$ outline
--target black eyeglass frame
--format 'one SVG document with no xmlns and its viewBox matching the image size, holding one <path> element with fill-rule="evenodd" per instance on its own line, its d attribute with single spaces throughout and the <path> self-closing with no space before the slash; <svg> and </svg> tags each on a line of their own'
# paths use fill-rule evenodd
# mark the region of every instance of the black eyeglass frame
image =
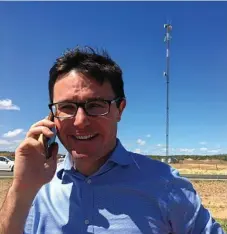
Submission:
<svg viewBox="0 0 227 234">
<path fill-rule="evenodd" d="M 125 100 L 125 97 L 118 97 L 111 100 L 101 99 L 97 99 L 89 100 L 85 102 L 80 102 L 66 101 L 59 102 L 53 103 L 48 104 L 48 106 L 54 117 L 60 119 L 66 119 L 75 117 L 77 113 L 78 108 L 81 107 L 85 112 L 87 116 L 103 116 L 107 115 L 110 111 L 110 107 L 112 103 L 116 103 L 120 102 L 118 105 L 121 103 L 122 100 Z M 60 104 L 63 103 L 75 104 L 77 108 L 74 114 L 70 116 L 66 117 L 63 117 L 55 116 L 55 114 L 52 109 L 52 105 L 53 106 L 57 104 Z M 100 114 L 89 114 L 87 111 L 85 106 L 89 103 L 95 101 L 102 101 L 108 103 L 108 111 L 106 113 Z"/>
</svg>

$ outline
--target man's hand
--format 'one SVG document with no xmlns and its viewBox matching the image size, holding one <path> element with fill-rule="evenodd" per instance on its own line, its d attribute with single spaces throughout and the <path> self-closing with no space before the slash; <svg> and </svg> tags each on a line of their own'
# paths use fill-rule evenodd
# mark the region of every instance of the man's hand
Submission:
<svg viewBox="0 0 227 234">
<path fill-rule="evenodd" d="M 20 191 L 24 191 L 28 188 L 30 192 L 39 190 L 44 184 L 49 182 L 53 177 L 56 170 L 57 164 L 57 157 L 58 147 L 57 142 L 51 146 L 49 151 L 51 156 L 47 161 L 43 143 L 39 139 L 40 133 L 49 138 L 53 136 L 53 132 L 49 129 L 55 126 L 54 122 L 47 119 L 44 119 L 31 126 L 30 130 L 28 132 L 24 141 L 20 144 L 15 153 L 14 177 L 13 181 L 12 188 L 19 192 Z"/>
<path fill-rule="evenodd" d="M 58 145 L 56 144 L 52 145 L 49 151 L 51 156 L 47 161 L 46 158 L 43 142 L 38 140 L 41 133 L 48 138 L 54 135 L 49 128 L 54 127 L 54 123 L 47 119 L 44 119 L 33 125 L 28 132 L 24 141 L 20 144 L 15 153 L 14 175 L 13 182 L 7 194 L 6 198 L 0 211 L 0 234 L 19 234 L 23 233 L 24 225 L 34 198 L 41 187 L 52 179 L 55 173 L 57 165 L 57 159 Z"/>
</svg>

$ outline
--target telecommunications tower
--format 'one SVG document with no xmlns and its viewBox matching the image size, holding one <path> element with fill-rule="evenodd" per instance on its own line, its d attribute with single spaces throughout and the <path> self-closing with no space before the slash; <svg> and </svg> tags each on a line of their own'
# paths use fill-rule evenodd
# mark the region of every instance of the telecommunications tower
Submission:
<svg viewBox="0 0 227 234">
<path fill-rule="evenodd" d="M 172 25 L 170 24 L 164 24 L 164 28 L 166 31 L 164 41 L 166 45 L 166 71 L 164 72 L 164 76 L 166 79 L 166 156 L 169 156 L 169 85 L 170 77 L 169 73 L 170 61 L 170 43 L 171 37 L 170 33 L 172 30 Z"/>
</svg>

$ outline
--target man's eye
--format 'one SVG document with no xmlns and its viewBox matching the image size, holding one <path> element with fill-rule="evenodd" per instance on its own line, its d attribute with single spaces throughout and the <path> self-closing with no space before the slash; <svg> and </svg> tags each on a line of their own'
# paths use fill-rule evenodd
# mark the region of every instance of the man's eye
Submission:
<svg viewBox="0 0 227 234">
<path fill-rule="evenodd" d="M 95 102 L 97 103 L 89 103 L 87 107 L 90 108 L 105 108 L 105 104 L 103 103 L 99 103 Z"/>
<path fill-rule="evenodd" d="M 94 103 L 93 103 L 88 106 L 90 107 L 102 107 L 103 105 L 98 104 Z"/>
<path fill-rule="evenodd" d="M 59 110 L 70 109 L 72 109 L 76 108 L 72 105 L 59 105 L 58 108 Z"/>
</svg>

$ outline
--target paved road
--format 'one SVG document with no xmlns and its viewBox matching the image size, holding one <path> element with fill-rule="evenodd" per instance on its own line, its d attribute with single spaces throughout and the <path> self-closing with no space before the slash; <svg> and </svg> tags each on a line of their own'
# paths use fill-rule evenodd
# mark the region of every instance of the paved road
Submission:
<svg viewBox="0 0 227 234">
<path fill-rule="evenodd" d="M 182 174 L 181 176 L 188 178 L 191 180 L 227 180 L 227 175 L 192 175 L 194 174 L 190 175 L 184 175 Z M 0 172 L 0 178 L 5 177 L 11 177 L 13 176 L 13 172 L 1 171 Z"/>
<path fill-rule="evenodd" d="M 181 176 L 189 178 L 191 180 L 227 180 L 227 175 L 197 175 L 193 174 L 189 175 L 188 173 L 188 175 L 184 175 L 182 174 Z"/>
<path fill-rule="evenodd" d="M 12 177 L 13 176 L 13 172 L 4 171 L 0 171 L 0 178 L 3 177 L 10 177 L 8 176 Z"/>
</svg>

